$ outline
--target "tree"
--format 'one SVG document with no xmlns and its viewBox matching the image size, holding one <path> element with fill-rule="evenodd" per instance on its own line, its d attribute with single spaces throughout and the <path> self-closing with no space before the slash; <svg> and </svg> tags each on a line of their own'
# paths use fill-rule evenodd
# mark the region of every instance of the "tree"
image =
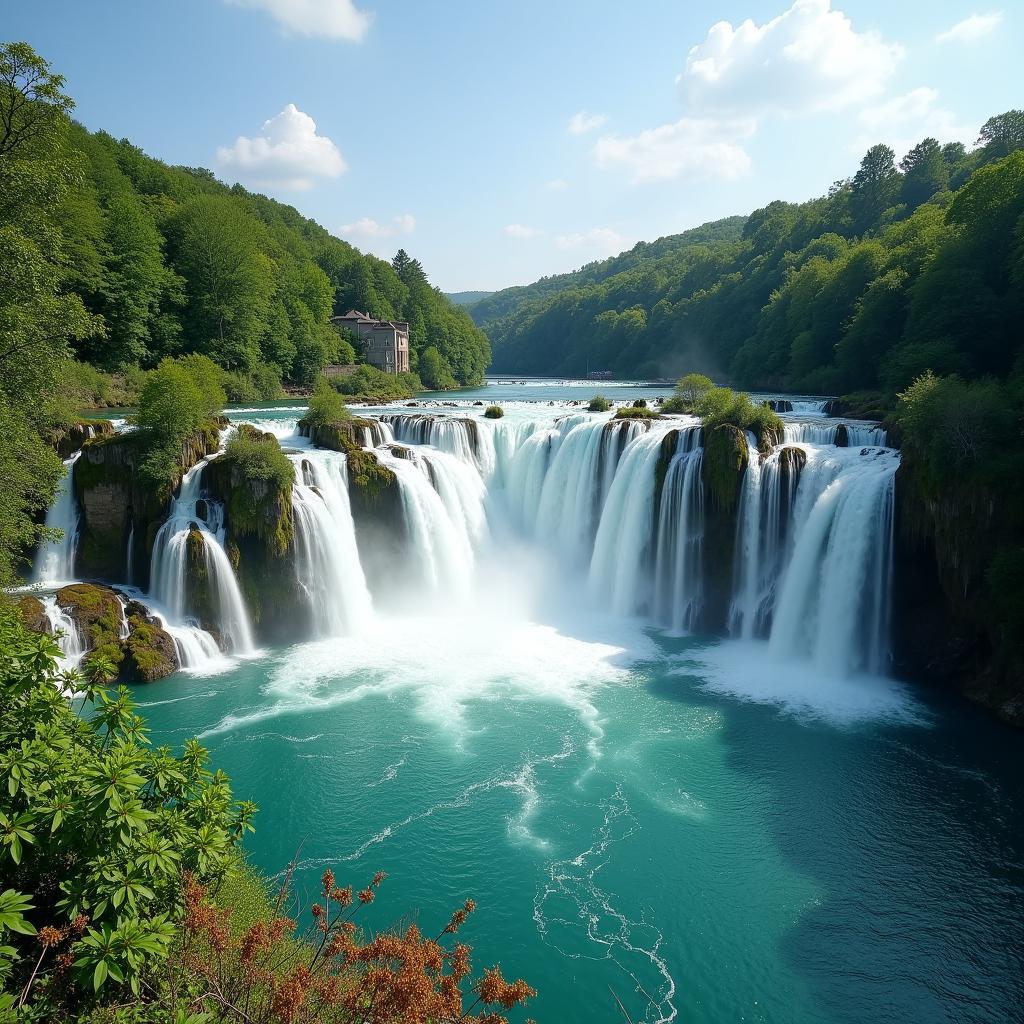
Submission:
<svg viewBox="0 0 1024 1024">
<path fill-rule="evenodd" d="M 983 149 L 983 157 L 987 161 L 1009 156 L 1014 151 L 1024 147 L 1024 110 L 1011 110 L 987 120 L 980 130 L 977 142 Z"/>
<path fill-rule="evenodd" d="M 0 159 L 25 149 L 46 150 L 59 144 L 66 128 L 67 116 L 75 105 L 64 92 L 65 78 L 51 71 L 49 64 L 26 43 L 14 42 L 0 47 Z"/>
<path fill-rule="evenodd" d="M 410 289 L 417 284 L 426 283 L 427 278 L 420 261 L 411 257 L 402 247 L 396 254 L 392 261 L 392 266 L 400 281 Z"/>
<path fill-rule="evenodd" d="M 189 302 L 187 314 L 194 344 L 199 345 L 221 365 L 227 368 L 249 367 L 259 359 L 259 343 L 274 282 L 271 262 L 261 249 L 260 224 L 226 196 L 201 195 L 185 205 L 175 224 L 176 263 L 186 281 Z"/>
<path fill-rule="evenodd" d="M 901 199 L 911 211 L 947 187 L 949 179 L 949 171 L 938 141 L 933 138 L 926 138 L 911 149 L 904 158 L 900 166 L 904 176 L 901 189 Z"/>
<path fill-rule="evenodd" d="M 446 362 L 436 347 L 431 346 L 422 352 L 420 356 L 418 373 L 424 385 L 429 390 L 440 391 L 456 389 L 457 384 Z"/>
<path fill-rule="evenodd" d="M 883 144 L 877 144 L 867 151 L 852 181 L 851 192 L 851 204 L 855 223 L 859 231 L 864 231 L 875 225 L 882 213 L 892 205 L 898 195 L 899 174 L 895 166 L 895 154 L 891 148 Z"/>
<path fill-rule="evenodd" d="M 714 386 L 713 381 L 706 376 L 699 374 L 689 374 L 678 380 L 673 394 L 662 406 L 664 412 L 694 413 L 704 397 Z"/>
</svg>

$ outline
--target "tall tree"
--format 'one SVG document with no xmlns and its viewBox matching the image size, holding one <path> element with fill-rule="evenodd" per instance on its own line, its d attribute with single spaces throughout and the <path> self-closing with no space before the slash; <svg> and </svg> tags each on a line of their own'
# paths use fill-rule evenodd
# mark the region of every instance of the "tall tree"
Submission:
<svg viewBox="0 0 1024 1024">
<path fill-rule="evenodd" d="M 895 154 L 891 148 L 883 144 L 877 144 L 867 151 L 852 181 L 851 190 L 851 203 L 856 229 L 862 232 L 874 226 L 883 212 L 895 203 L 899 188 L 899 174 L 895 165 Z"/>
<path fill-rule="evenodd" d="M 911 149 L 904 158 L 900 166 L 904 176 L 901 189 L 901 199 L 911 212 L 934 195 L 947 187 L 949 179 L 949 171 L 943 156 L 942 148 L 936 139 L 930 137 L 923 140 Z"/>
<path fill-rule="evenodd" d="M 978 143 L 983 149 L 985 160 L 998 159 L 1009 155 L 1016 150 L 1024 147 L 1024 110 L 1011 110 L 988 119 L 980 129 Z"/>
</svg>

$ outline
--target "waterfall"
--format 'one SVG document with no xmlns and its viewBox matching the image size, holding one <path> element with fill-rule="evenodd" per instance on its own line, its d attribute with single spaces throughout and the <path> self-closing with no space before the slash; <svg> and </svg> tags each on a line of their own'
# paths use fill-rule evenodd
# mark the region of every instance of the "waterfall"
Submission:
<svg viewBox="0 0 1024 1024">
<path fill-rule="evenodd" d="M 85 653 L 85 643 L 71 615 L 58 605 L 55 596 L 49 595 L 41 598 L 50 631 L 57 639 L 61 654 L 58 660 L 59 668 L 63 671 L 72 671 L 77 669 Z"/>
<path fill-rule="evenodd" d="M 311 618 L 315 635 L 319 637 L 337 636 L 350 632 L 369 618 L 371 600 L 357 550 L 354 527 L 347 489 L 347 460 L 343 454 L 327 451 L 313 450 L 291 458 L 297 469 L 292 495 L 295 530 L 295 564 L 298 583 L 309 600 Z"/>
<path fill-rule="evenodd" d="M 61 530 L 60 539 L 45 542 L 40 547 L 33 566 L 32 582 L 51 586 L 74 579 L 74 566 L 78 535 L 79 515 L 73 487 L 73 467 L 81 453 L 77 452 L 64 462 L 65 471 L 54 502 L 48 510 L 45 521 L 46 528 Z"/>
<path fill-rule="evenodd" d="M 618 614 L 627 615 L 642 614 L 650 610 L 651 598 L 650 558 L 652 549 L 652 529 L 655 495 L 655 471 L 661 452 L 663 432 L 647 431 L 634 438 L 625 449 L 617 467 L 599 524 L 590 566 L 589 583 L 591 594 Z"/>
<path fill-rule="evenodd" d="M 485 486 L 477 471 L 451 455 L 440 451 L 426 452 L 410 451 L 411 458 L 403 458 L 385 450 L 378 452 L 379 460 L 396 474 L 414 562 L 412 568 L 416 581 L 435 597 L 444 594 L 459 598 L 469 595 L 475 561 L 475 546 L 487 531 L 484 507 Z"/>
<path fill-rule="evenodd" d="M 131 586 L 134 582 L 134 521 L 132 521 L 129 530 L 127 542 L 126 557 L 126 582 Z"/>
<path fill-rule="evenodd" d="M 820 671 L 846 675 L 855 671 L 884 672 L 887 660 L 894 484 L 899 454 L 889 449 L 841 449 L 827 455 L 811 450 L 798 487 L 792 552 L 781 583 L 768 649 L 778 657 L 809 657 Z"/>
<path fill-rule="evenodd" d="M 845 428 L 848 447 L 884 447 L 887 442 L 887 432 L 878 425 L 828 422 L 784 422 L 783 439 L 785 443 L 824 445 L 835 445 L 840 426 Z"/>
<path fill-rule="evenodd" d="M 193 626 L 186 607 L 188 551 L 189 538 L 192 531 L 197 530 L 203 547 L 204 568 L 216 603 L 218 627 L 225 648 L 235 654 L 253 654 L 254 647 L 248 614 L 223 543 L 222 509 L 215 502 L 203 502 L 210 523 L 199 511 L 202 472 L 206 464 L 205 459 L 184 475 L 177 498 L 173 500 L 168 518 L 156 535 L 151 562 L 151 595 L 173 626 Z"/>
<path fill-rule="evenodd" d="M 679 430 L 675 451 L 664 477 L 656 530 L 656 544 L 654 616 L 660 624 L 677 631 L 693 629 L 700 613 L 703 590 L 703 565 L 704 495 L 702 477 L 703 450 L 700 446 L 701 427 L 690 427 Z"/>
</svg>

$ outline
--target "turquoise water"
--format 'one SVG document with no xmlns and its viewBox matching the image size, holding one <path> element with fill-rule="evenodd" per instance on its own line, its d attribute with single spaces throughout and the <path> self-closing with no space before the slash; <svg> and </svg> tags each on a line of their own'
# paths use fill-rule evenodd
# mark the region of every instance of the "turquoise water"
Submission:
<svg viewBox="0 0 1024 1024">
<path fill-rule="evenodd" d="M 181 675 L 136 690 L 158 740 L 178 743 L 197 733 L 234 780 L 236 794 L 259 802 L 258 831 L 247 845 L 260 867 L 276 873 L 299 851 L 299 888 L 312 898 L 324 866 L 360 885 L 378 868 L 390 875 L 366 923 L 386 927 L 413 910 L 427 931 L 441 928 L 451 909 L 469 895 L 480 904 L 466 931 L 478 968 L 498 961 L 540 989 L 529 1014 L 545 1021 L 619 1021 L 610 988 L 638 1020 L 833 1022 L 996 1022 L 1020 1019 L 1024 1004 L 1019 966 L 1024 942 L 1019 737 L 968 706 L 894 688 L 879 704 L 881 718 L 839 694 L 798 691 L 772 704 L 755 682 L 746 696 L 721 691 L 699 659 L 722 653 L 712 640 L 665 638 L 598 618 L 559 622 L 560 610 L 548 606 L 537 625 L 522 615 L 503 623 L 485 610 L 467 618 L 391 618 L 368 636 L 271 651 L 222 675 L 195 679 Z"/>
<path fill-rule="evenodd" d="M 413 914 L 434 935 L 467 896 L 480 907 L 465 928 L 477 971 L 496 962 L 540 991 L 527 1013 L 541 1021 L 621 1021 L 616 996 L 634 1021 L 830 1023 L 997 1024 L 1024 1019 L 1024 836 L 1020 736 L 958 698 L 877 679 L 831 680 L 768 660 L 764 645 L 668 636 L 603 613 L 550 555 L 497 530 L 477 564 L 472 601 L 381 607 L 360 635 L 265 651 L 217 676 L 179 675 L 135 690 L 158 741 L 175 744 L 197 734 L 233 779 L 236 795 L 258 801 L 257 833 L 246 842 L 254 862 L 273 875 L 299 854 L 298 890 L 312 902 L 324 867 L 360 886 L 378 869 L 390 875 L 365 921 L 371 927 L 387 927 Z M 575 399 L 580 385 L 507 385 L 508 417 L 530 419 L 539 411 L 523 399 Z M 240 414 L 269 426 L 295 416 L 294 407 Z M 431 399 L 474 399 L 463 392 Z"/>
</svg>

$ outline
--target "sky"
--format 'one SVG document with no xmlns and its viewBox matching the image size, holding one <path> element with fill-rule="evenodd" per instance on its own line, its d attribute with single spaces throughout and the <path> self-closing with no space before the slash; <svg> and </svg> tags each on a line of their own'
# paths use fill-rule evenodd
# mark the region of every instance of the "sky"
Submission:
<svg viewBox="0 0 1024 1024">
<path fill-rule="evenodd" d="M 0 0 L 4 39 L 29 41 L 65 77 L 81 123 L 129 140 L 167 163 L 210 167 L 218 177 L 287 202 L 359 248 L 389 259 L 400 246 L 421 260 L 433 283 L 447 291 L 496 289 L 570 270 L 649 240 L 725 216 L 746 213 L 774 199 L 797 201 L 823 194 L 834 180 L 852 175 L 868 145 L 885 141 L 901 156 L 925 135 L 972 145 L 984 120 L 1024 102 L 1024 6 L 1017 0 L 975 7 L 973 1 L 815 0 L 442 0 Z"/>
</svg>

